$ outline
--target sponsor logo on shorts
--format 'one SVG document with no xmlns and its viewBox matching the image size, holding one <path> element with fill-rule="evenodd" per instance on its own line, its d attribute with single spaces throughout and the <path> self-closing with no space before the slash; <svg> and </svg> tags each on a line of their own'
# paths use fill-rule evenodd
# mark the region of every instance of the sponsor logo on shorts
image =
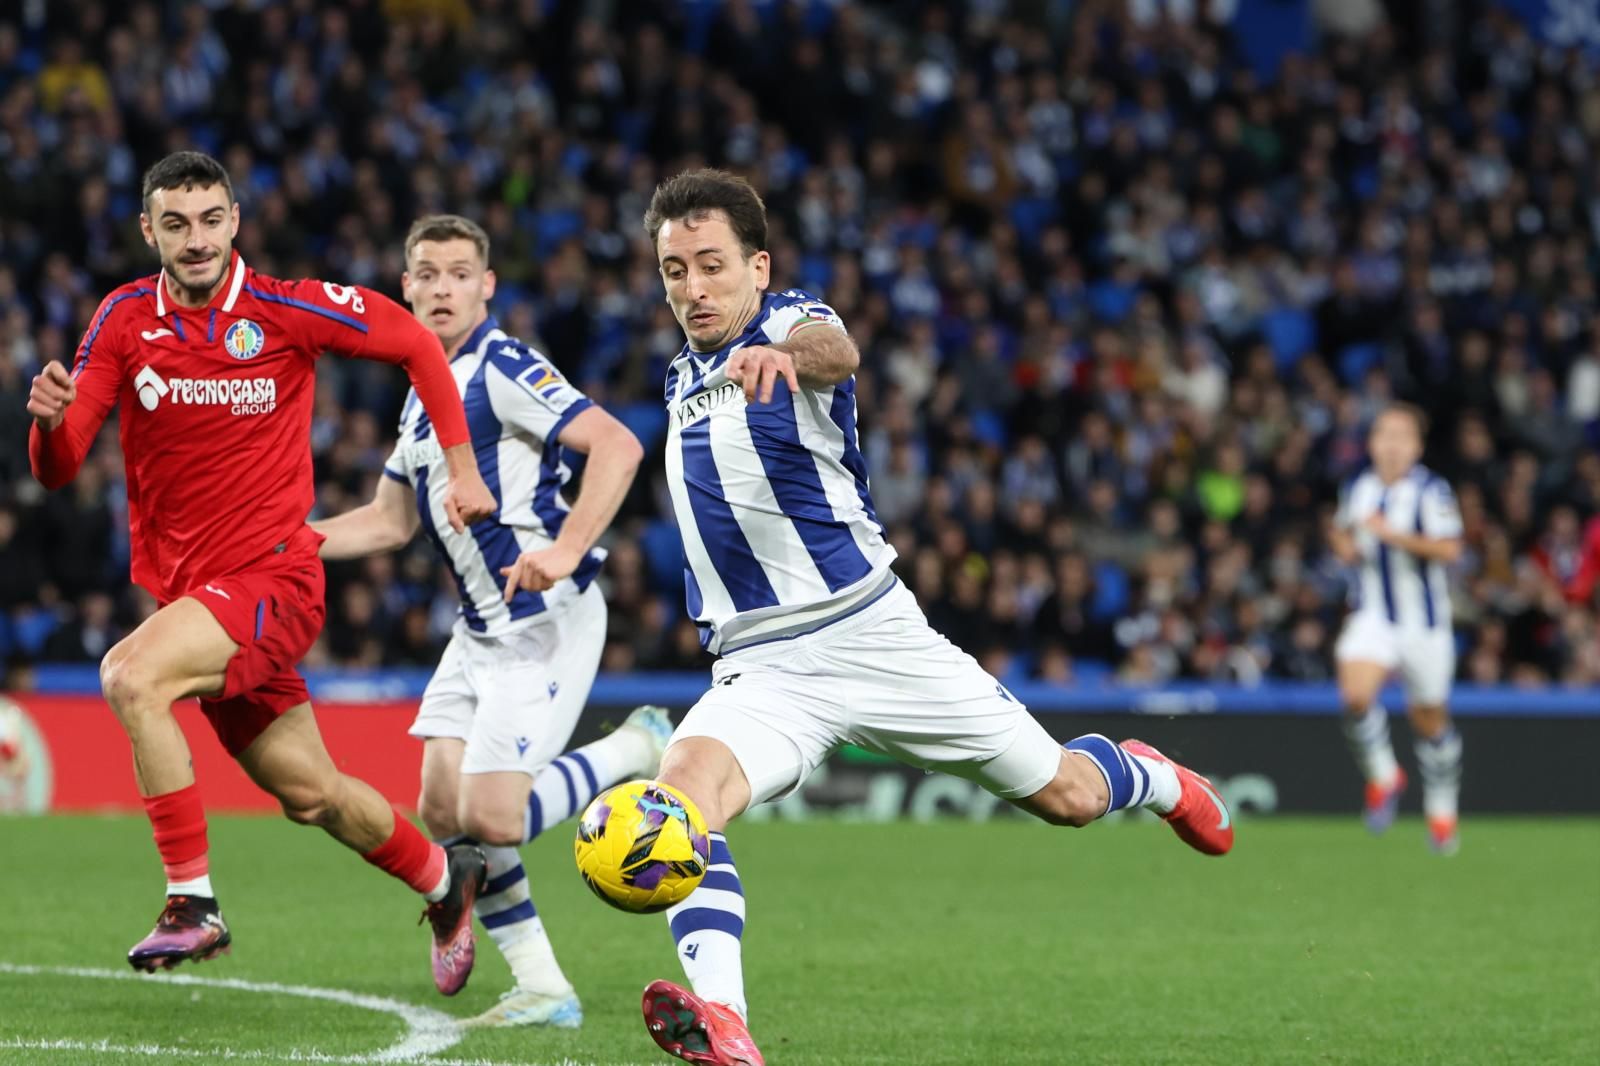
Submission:
<svg viewBox="0 0 1600 1066">
<path fill-rule="evenodd" d="M 524 737 L 518 737 L 515 741 L 519 757 L 524 757 L 530 746 L 530 742 L 528 738 Z"/>
</svg>

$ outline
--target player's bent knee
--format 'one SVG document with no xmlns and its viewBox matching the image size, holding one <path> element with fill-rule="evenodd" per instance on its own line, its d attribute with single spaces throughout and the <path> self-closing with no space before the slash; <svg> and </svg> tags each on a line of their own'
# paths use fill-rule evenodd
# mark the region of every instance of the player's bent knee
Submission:
<svg viewBox="0 0 1600 1066">
<path fill-rule="evenodd" d="M 126 640 L 113 647 L 102 660 L 99 671 L 102 693 L 120 719 L 125 723 L 149 713 L 170 713 L 170 700 L 163 698 L 160 680 L 152 670 L 142 664 L 135 650 L 128 648 Z"/>
<path fill-rule="evenodd" d="M 462 832 L 457 816 L 455 803 L 436 798 L 424 790 L 418 797 L 418 814 L 430 834 L 436 840 L 458 835 Z"/>
</svg>

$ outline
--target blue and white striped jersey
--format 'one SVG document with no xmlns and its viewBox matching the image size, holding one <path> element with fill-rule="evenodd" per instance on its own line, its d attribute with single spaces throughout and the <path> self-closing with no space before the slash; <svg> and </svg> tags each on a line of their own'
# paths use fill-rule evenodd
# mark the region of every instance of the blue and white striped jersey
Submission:
<svg viewBox="0 0 1600 1066">
<path fill-rule="evenodd" d="M 1336 523 L 1353 533 L 1361 559 L 1355 609 L 1408 628 L 1450 628 L 1452 621 L 1447 578 L 1442 563 L 1425 561 L 1409 552 L 1383 544 L 1362 525 L 1369 516 L 1381 513 L 1390 526 L 1400 531 L 1440 539 L 1460 537 L 1463 523 L 1450 485 L 1420 463 L 1405 476 L 1387 487 L 1372 469 L 1366 469 L 1349 482 L 1341 496 Z"/>
<path fill-rule="evenodd" d="M 450 565 L 462 598 L 462 620 L 471 631 L 490 636 L 504 635 L 544 611 L 555 609 L 588 586 L 601 567 L 605 551 L 593 548 L 572 576 L 541 594 L 519 589 L 508 606 L 503 600 L 504 580 L 499 569 L 511 565 L 521 552 L 551 545 L 570 508 L 561 491 L 572 475 L 556 440 L 563 427 L 593 403 L 562 377 L 542 354 L 505 333 L 491 317 L 474 330 L 450 364 L 462 397 L 479 469 L 498 506 L 496 512 L 458 535 L 451 530 L 442 503 L 449 476 L 435 432 L 414 391 L 405 400 L 396 447 L 386 463 L 383 474 L 413 487 L 423 528 Z"/>
<path fill-rule="evenodd" d="M 684 545 L 687 610 L 701 628 L 702 642 L 713 654 L 817 628 L 867 602 L 893 583 L 888 569 L 895 555 L 876 516 L 869 496 L 866 464 L 859 449 L 853 377 L 831 388 L 792 393 L 780 379 L 770 404 L 746 403 L 742 387 L 727 380 L 724 365 L 731 354 L 744 346 L 780 343 L 803 328 L 845 328 L 832 309 L 801 290 L 765 295 L 758 313 L 736 340 L 717 352 L 697 352 L 686 346 L 668 369 L 665 393 L 669 416 L 666 475 Z"/>
</svg>

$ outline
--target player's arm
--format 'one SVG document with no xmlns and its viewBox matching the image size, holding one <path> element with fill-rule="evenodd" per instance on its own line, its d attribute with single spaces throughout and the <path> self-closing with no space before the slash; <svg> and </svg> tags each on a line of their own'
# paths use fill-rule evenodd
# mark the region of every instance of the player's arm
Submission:
<svg viewBox="0 0 1600 1066">
<path fill-rule="evenodd" d="M 573 573 L 613 519 L 629 489 L 643 457 L 643 447 L 631 431 L 601 407 L 589 405 L 560 428 L 552 442 L 587 455 L 581 487 L 554 543 L 546 549 L 522 553 L 513 566 L 501 569 L 506 578 L 505 597 L 508 603 L 519 587 L 540 593 Z"/>
<path fill-rule="evenodd" d="M 386 470 L 371 501 L 344 514 L 310 523 L 311 527 L 326 538 L 319 551 L 320 558 L 331 560 L 355 558 L 398 549 L 410 541 L 420 523 L 409 486 L 398 480 Z"/>
<path fill-rule="evenodd" d="M 71 374 L 62 363 L 48 362 L 33 379 L 26 408 L 34 420 L 29 439 L 30 466 L 35 477 L 46 489 L 58 489 L 73 479 L 106 417 L 116 403 L 122 380 L 122 361 L 117 350 L 115 329 L 107 329 L 106 320 L 114 305 L 110 296 L 103 303 L 79 347 L 76 364 Z"/>
<path fill-rule="evenodd" d="M 304 280 L 293 285 L 296 300 L 311 304 L 315 313 L 304 320 L 320 346 L 336 352 L 399 365 L 406 372 L 437 433 L 450 476 L 443 503 L 450 526 L 459 534 L 466 526 L 495 512 L 495 501 L 478 470 L 460 397 L 441 344 L 437 338 L 400 305 L 371 289 Z"/>
<path fill-rule="evenodd" d="M 1463 550 L 1461 519 L 1453 494 L 1442 481 L 1435 480 L 1424 487 L 1418 505 L 1420 509 L 1417 532 L 1407 532 L 1392 528 L 1382 515 L 1370 515 L 1364 524 L 1380 542 L 1428 561 L 1450 565 L 1458 562 Z"/>
<path fill-rule="evenodd" d="M 780 377 L 786 381 L 791 391 L 826 388 L 839 384 L 854 374 L 860 363 L 859 350 L 832 309 L 818 302 L 812 301 L 779 308 L 770 317 L 765 329 L 770 338 L 776 329 L 783 339 L 773 339 L 769 344 L 748 346 L 731 355 L 724 367 L 730 381 L 743 386 L 747 401 L 765 403 L 770 402 L 776 382 Z"/>
<path fill-rule="evenodd" d="M 1330 547 L 1337 558 L 1342 562 L 1348 565 L 1352 565 L 1359 561 L 1360 556 L 1352 533 L 1347 529 L 1335 523 L 1329 526 L 1328 539 Z"/>
</svg>

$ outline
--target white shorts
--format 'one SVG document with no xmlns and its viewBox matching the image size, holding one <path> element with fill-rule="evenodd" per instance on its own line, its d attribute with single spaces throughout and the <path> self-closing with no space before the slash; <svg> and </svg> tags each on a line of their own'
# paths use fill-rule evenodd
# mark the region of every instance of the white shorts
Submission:
<svg viewBox="0 0 1600 1066">
<path fill-rule="evenodd" d="M 713 686 L 692 708 L 673 736 L 673 743 L 688 737 L 707 737 L 727 744 L 751 784 L 751 806 L 792 793 L 841 743 L 849 742 L 907 763 L 973 780 L 1001 798 L 1018 799 L 1037 793 L 1056 776 L 1062 755 L 1061 745 L 975 660 L 930 627 L 911 592 L 896 581 L 887 593 L 863 609 L 812 633 L 750 646 L 723 656 L 713 667 Z"/>
<path fill-rule="evenodd" d="M 504 637 L 481 637 L 458 625 L 427 688 L 409 734 L 420 737 L 451 737 L 466 741 L 461 771 L 469 774 L 520 770 L 531 776 L 561 754 L 588 699 L 606 638 L 607 612 L 602 593 L 594 584 L 560 610 Z"/>
<path fill-rule="evenodd" d="M 1447 701 L 1455 669 L 1455 649 L 1453 631 L 1447 626 L 1430 628 L 1397 626 L 1383 617 L 1362 611 L 1349 615 L 1335 649 L 1335 657 L 1339 662 L 1354 661 L 1373 663 L 1400 672 L 1408 701 L 1424 705 L 1443 705 Z"/>
</svg>

